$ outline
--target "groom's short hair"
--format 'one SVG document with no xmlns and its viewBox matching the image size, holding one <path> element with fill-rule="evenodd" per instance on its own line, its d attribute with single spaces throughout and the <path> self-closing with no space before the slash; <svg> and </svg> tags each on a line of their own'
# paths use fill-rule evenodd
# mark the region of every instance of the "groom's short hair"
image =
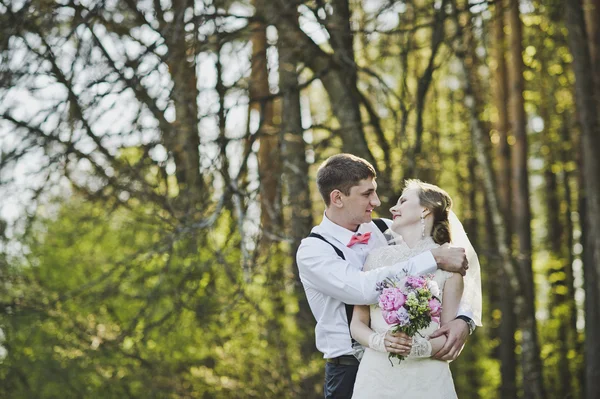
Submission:
<svg viewBox="0 0 600 399">
<path fill-rule="evenodd" d="M 320 166 L 317 173 L 317 186 L 326 206 L 330 206 L 330 193 L 337 189 L 345 195 L 350 195 L 350 191 L 352 187 L 357 185 L 361 180 L 369 178 L 376 178 L 376 172 L 373 166 L 369 162 L 362 158 L 350 154 L 342 153 L 330 157 L 323 162 Z"/>
</svg>

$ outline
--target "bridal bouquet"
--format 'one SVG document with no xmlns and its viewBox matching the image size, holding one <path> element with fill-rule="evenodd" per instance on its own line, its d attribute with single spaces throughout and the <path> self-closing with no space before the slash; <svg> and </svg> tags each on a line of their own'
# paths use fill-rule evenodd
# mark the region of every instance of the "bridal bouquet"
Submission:
<svg viewBox="0 0 600 399">
<path fill-rule="evenodd" d="M 439 324 L 442 306 L 440 301 L 437 297 L 440 293 L 439 287 L 431 276 L 415 276 L 397 275 L 378 283 L 376 290 L 380 292 L 378 304 L 382 311 L 383 317 L 388 324 L 393 326 L 391 332 L 403 332 L 412 338 L 420 330 L 428 327 L 432 320 Z M 401 362 L 405 356 L 390 353 L 388 358 L 398 358 Z"/>
</svg>

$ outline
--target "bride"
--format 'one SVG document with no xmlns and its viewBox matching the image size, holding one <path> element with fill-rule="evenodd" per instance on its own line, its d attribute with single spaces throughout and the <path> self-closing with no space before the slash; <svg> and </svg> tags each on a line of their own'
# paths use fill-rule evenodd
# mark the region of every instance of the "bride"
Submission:
<svg viewBox="0 0 600 399">
<path fill-rule="evenodd" d="M 412 347 L 408 353 L 408 347 L 388 347 L 386 339 L 391 326 L 386 323 L 379 308 L 375 305 L 367 306 L 355 306 L 351 324 L 351 336 L 366 348 L 359 367 L 352 398 L 442 398 L 457 398 L 448 362 L 430 358 L 444 346 L 446 339 L 444 335 L 428 340 L 428 336 L 441 326 L 432 322 L 429 327 L 420 331 L 412 340 Z M 396 245 L 392 245 L 375 249 L 369 255 L 364 266 L 364 271 L 385 267 L 451 241 L 451 231 L 449 217 L 453 218 L 452 229 L 458 228 L 464 240 L 468 242 L 462 226 L 450 210 L 452 202 L 448 194 L 439 187 L 416 180 L 408 180 L 397 204 L 391 208 L 393 221 L 388 232 Z M 441 327 L 456 318 L 463 293 L 463 277 L 457 273 L 451 273 L 438 269 L 432 279 L 437 282 L 440 290 L 438 297 L 442 302 Z M 400 362 L 392 357 L 393 365 L 388 358 L 390 352 L 409 356 Z M 475 318 L 479 326 L 480 310 L 467 309 L 467 313 Z M 478 286 L 474 291 L 470 286 L 468 291 L 481 292 Z"/>
</svg>

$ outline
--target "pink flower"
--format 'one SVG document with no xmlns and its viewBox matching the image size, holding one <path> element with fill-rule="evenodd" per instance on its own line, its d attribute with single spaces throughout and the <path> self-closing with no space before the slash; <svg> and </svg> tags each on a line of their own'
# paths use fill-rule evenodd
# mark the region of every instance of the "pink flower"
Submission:
<svg viewBox="0 0 600 399">
<path fill-rule="evenodd" d="M 440 317 L 438 316 L 433 317 L 431 318 L 433 322 L 438 323 L 436 324 L 440 324 Z"/>
<path fill-rule="evenodd" d="M 417 277 L 409 276 L 407 280 L 407 285 L 408 285 L 414 288 L 421 288 L 426 286 L 427 284 L 425 279 L 421 277 Z"/>
<path fill-rule="evenodd" d="M 384 311 L 391 311 L 396 310 L 403 306 L 406 300 L 405 296 L 402 293 L 399 289 L 395 288 L 384 288 L 382 293 L 379 297 L 379 304 L 380 308 Z"/>
<path fill-rule="evenodd" d="M 399 321 L 397 312 L 394 310 L 390 311 L 383 311 L 382 313 L 383 317 L 388 324 L 397 324 Z"/>
<path fill-rule="evenodd" d="M 442 306 L 439 300 L 435 298 L 432 298 L 429 302 L 429 307 L 431 311 L 432 320 L 435 317 L 439 317 L 441 314 Z"/>
</svg>

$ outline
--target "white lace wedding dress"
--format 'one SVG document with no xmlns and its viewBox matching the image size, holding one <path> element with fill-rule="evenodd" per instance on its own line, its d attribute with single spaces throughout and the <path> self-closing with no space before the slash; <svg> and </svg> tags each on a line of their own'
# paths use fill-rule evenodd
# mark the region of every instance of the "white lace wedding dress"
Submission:
<svg viewBox="0 0 600 399">
<path fill-rule="evenodd" d="M 397 398 L 406 399 L 446 399 L 457 398 L 448 362 L 427 358 L 417 358 L 407 357 L 398 364 L 398 359 L 392 357 L 393 367 L 388 358 L 388 353 L 379 352 L 366 347 L 360 364 L 354 388 L 353 399 Z M 378 248 L 370 253 L 363 269 L 368 270 L 389 266 L 397 262 L 406 260 L 424 251 L 438 247 L 430 237 L 419 241 L 415 248 L 409 248 L 403 241 L 399 244 Z M 370 308 L 371 328 L 377 332 L 382 332 L 391 328 L 383 319 L 380 308 L 373 304 Z M 438 269 L 434 275 L 434 279 L 440 287 L 440 300 L 443 292 L 444 282 L 453 274 Z M 430 334 L 440 326 L 433 321 L 429 327 L 419 331 L 424 336 Z"/>
</svg>

